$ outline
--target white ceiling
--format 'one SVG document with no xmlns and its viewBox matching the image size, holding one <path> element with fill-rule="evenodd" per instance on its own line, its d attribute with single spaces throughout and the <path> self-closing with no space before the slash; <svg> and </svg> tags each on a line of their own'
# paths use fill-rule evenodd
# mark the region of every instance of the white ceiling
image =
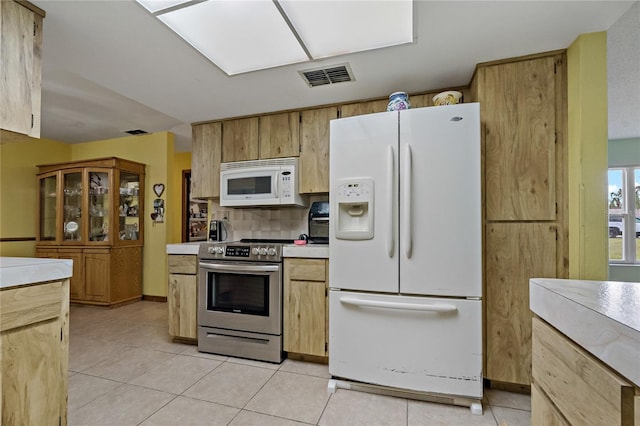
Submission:
<svg viewBox="0 0 640 426">
<path fill-rule="evenodd" d="M 607 30 L 635 3 L 628 1 L 415 1 L 415 43 L 228 77 L 133 0 L 119 1 L 84 0 L 80 1 L 30 0 L 47 13 L 44 23 L 43 50 L 42 137 L 72 143 L 123 137 L 125 130 L 140 129 L 152 132 L 169 130 L 176 134 L 176 151 L 190 151 L 190 123 L 362 99 L 384 97 L 395 91 L 417 92 L 469 84 L 476 63 L 569 47 L 579 34 Z M 349 62 L 355 76 L 355 82 L 309 88 L 298 74 L 298 70 L 339 64 Z M 229 43 L 233 43 L 233 34 L 229 34 Z"/>
</svg>

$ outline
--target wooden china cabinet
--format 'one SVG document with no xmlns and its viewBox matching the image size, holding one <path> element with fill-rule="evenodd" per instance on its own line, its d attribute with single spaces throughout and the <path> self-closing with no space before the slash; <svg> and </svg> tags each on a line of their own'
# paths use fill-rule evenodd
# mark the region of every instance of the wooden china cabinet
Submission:
<svg viewBox="0 0 640 426">
<path fill-rule="evenodd" d="M 144 198 L 145 164 L 112 157 L 75 162 L 40 165 L 38 176 L 38 216 L 36 250 L 36 257 L 73 259 L 73 275 L 70 282 L 70 302 L 109 306 L 142 299 L 142 249 L 144 241 Z"/>
</svg>

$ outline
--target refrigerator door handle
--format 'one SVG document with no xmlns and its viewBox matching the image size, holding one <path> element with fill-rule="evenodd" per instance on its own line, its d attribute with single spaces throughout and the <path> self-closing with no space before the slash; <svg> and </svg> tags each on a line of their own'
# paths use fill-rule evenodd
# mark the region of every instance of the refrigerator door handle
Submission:
<svg viewBox="0 0 640 426">
<path fill-rule="evenodd" d="M 387 232 L 387 250 L 389 258 L 393 258 L 395 245 L 394 224 L 394 207 L 393 198 L 394 190 L 393 186 L 395 169 L 394 166 L 394 153 L 393 148 L 390 144 L 388 151 L 387 161 L 388 159 L 387 169 L 387 195 L 386 197 L 388 209 L 388 216 L 389 220 Z"/>
<path fill-rule="evenodd" d="M 457 312 L 457 308 L 455 305 L 442 303 L 428 304 L 405 303 L 399 302 L 391 302 L 361 299 L 354 297 L 340 297 L 340 303 L 360 307 L 368 307 L 386 309 L 402 310 L 447 313 Z"/>
<path fill-rule="evenodd" d="M 405 234 L 403 238 L 405 242 L 405 254 L 407 258 L 412 258 L 412 214 L 411 210 L 412 206 L 411 204 L 412 184 L 412 153 L 410 144 L 406 144 L 405 152 L 404 171 L 404 179 L 403 186 L 404 192 L 403 196 L 404 200 L 403 211 L 403 218 Z"/>
</svg>

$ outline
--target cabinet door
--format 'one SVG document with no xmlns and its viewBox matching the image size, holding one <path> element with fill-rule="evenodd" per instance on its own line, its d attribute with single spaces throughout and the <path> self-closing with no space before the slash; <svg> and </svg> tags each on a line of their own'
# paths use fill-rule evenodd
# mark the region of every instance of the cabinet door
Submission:
<svg viewBox="0 0 640 426">
<path fill-rule="evenodd" d="M 534 383 L 531 386 L 531 424 L 534 425 L 557 426 L 568 426 L 569 424 L 562 416 L 550 400 L 549 400 L 541 389 Z"/>
<path fill-rule="evenodd" d="M 108 252 L 85 251 L 83 255 L 84 264 L 85 296 L 85 300 L 97 302 L 109 302 L 110 268 L 110 260 Z"/>
<path fill-rule="evenodd" d="M 299 163 L 299 174 L 300 180 L 299 191 L 302 193 L 325 193 L 329 192 L 329 149 L 330 141 L 329 136 L 330 120 L 337 118 L 337 107 L 330 107 L 326 108 L 302 111 L 301 148 Z"/>
<path fill-rule="evenodd" d="M 230 162 L 237 161 L 254 160 L 258 159 L 259 149 L 259 135 L 258 131 L 259 117 L 251 117 L 249 118 L 239 119 L 226 121 L 222 123 L 222 162 Z"/>
<path fill-rule="evenodd" d="M 106 232 L 100 233 L 100 229 L 93 227 L 91 233 L 91 239 L 97 241 L 110 241 L 109 234 L 113 234 L 114 239 L 118 245 L 143 245 L 144 205 L 144 176 L 139 173 L 122 170 L 116 170 L 114 181 L 116 187 L 113 217 L 116 218 L 116 227 L 115 232 Z M 156 214 L 156 220 L 163 221 L 166 206 L 156 205 L 152 207 L 151 212 Z"/>
<path fill-rule="evenodd" d="M 483 68 L 483 97 L 481 101 L 481 115 L 485 130 L 485 160 L 486 220 L 556 220 L 555 136 L 556 132 L 556 92 L 554 72 L 555 58 L 551 56 L 489 66 Z"/>
<path fill-rule="evenodd" d="M 284 351 L 320 356 L 326 356 L 326 343 L 327 337 L 326 326 L 327 322 L 326 297 L 326 261 L 322 259 L 285 259 L 284 306 Z"/>
<path fill-rule="evenodd" d="M 350 104 L 346 104 L 341 106 L 341 118 L 374 113 L 383 112 L 387 111 L 388 101 L 389 100 L 384 99 L 380 100 L 356 103 Z"/>
<path fill-rule="evenodd" d="M 299 146 L 300 112 L 285 113 L 262 116 L 259 119 L 259 137 L 260 145 L 259 154 L 261 159 L 288 157 L 297 157 L 299 154 Z"/>
<path fill-rule="evenodd" d="M 62 194 L 63 211 L 62 212 L 62 233 L 63 231 L 62 243 L 67 244 L 80 245 L 85 243 L 86 239 L 86 232 L 85 223 L 83 220 L 83 212 L 86 212 L 87 208 L 84 204 L 85 185 L 83 169 L 81 168 L 64 170 L 61 175 L 63 189 Z"/>
<path fill-rule="evenodd" d="M 220 164 L 222 156 L 222 123 L 205 123 L 207 124 L 194 125 L 192 129 L 191 184 L 191 198 L 208 198 L 219 197 L 220 185 Z"/>
<path fill-rule="evenodd" d="M 491 380 L 528 385 L 531 383 L 531 324 L 532 316 L 529 307 L 529 278 L 534 277 L 547 278 L 556 276 L 556 230 L 554 225 L 542 223 L 493 223 L 487 225 L 486 238 L 486 290 L 485 294 L 486 324 L 486 354 L 487 360 L 486 377 Z"/>
<path fill-rule="evenodd" d="M 40 137 L 41 81 L 41 60 L 40 55 L 42 39 L 42 18 L 30 10 L 13 1 L 1 1 L 0 6 L 0 18 L 2 22 L 2 49 L 0 55 L 2 65 L 0 79 L 0 128 L 38 138 Z"/>
<path fill-rule="evenodd" d="M 56 213 L 62 210 L 62 205 L 58 196 L 59 192 L 59 172 L 51 172 L 38 176 L 39 187 L 38 190 L 38 207 L 39 215 L 37 237 L 38 244 L 57 244 L 59 240 L 58 229 L 58 224 L 60 219 Z"/>
<path fill-rule="evenodd" d="M 84 275 L 82 253 L 82 249 L 60 249 L 58 252 L 58 258 L 63 259 L 71 259 L 73 262 L 73 274 L 70 280 L 70 298 L 76 300 L 80 300 L 84 299 Z"/>
<path fill-rule="evenodd" d="M 169 317 L 169 334 L 176 337 L 197 339 L 197 275 L 168 274 L 169 275 L 168 301 Z"/>
</svg>

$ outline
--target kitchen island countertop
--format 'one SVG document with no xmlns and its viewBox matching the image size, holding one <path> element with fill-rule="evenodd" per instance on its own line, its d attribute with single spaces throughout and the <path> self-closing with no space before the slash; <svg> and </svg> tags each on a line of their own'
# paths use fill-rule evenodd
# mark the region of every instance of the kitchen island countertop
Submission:
<svg viewBox="0 0 640 426">
<path fill-rule="evenodd" d="M 535 278 L 530 280 L 530 307 L 534 313 L 637 386 L 640 386 L 640 283 L 554 279 L 539 279 Z"/>
<path fill-rule="evenodd" d="M 63 280 L 71 277 L 73 271 L 72 260 L 61 259 L 10 257 L 0 257 L 0 289 L 4 289 L 24 285 L 50 281 Z"/>
</svg>

